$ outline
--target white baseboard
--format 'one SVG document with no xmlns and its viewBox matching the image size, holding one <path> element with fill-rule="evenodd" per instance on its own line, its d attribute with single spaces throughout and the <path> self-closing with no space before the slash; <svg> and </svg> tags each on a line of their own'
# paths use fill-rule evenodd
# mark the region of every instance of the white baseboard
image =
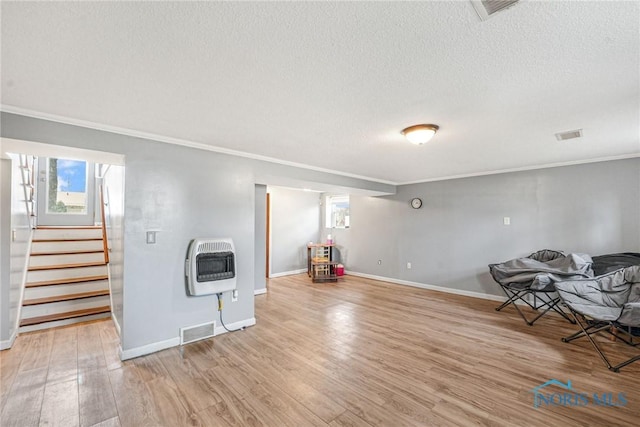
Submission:
<svg viewBox="0 0 640 427">
<path fill-rule="evenodd" d="M 349 275 L 367 278 L 402 285 L 437 291 L 442 292 L 482 299 L 502 302 L 506 300 L 505 296 L 494 295 L 478 292 L 463 290 L 440 286 L 421 283 L 374 275 L 349 271 Z"/>
<path fill-rule="evenodd" d="M 269 278 L 274 278 L 286 276 L 299 274 L 307 272 L 306 268 L 302 269 L 301 269 L 284 272 L 278 273 L 273 273 L 269 275 Z"/>
<path fill-rule="evenodd" d="M 152 343 L 147 345 L 126 350 L 120 349 L 120 359 L 124 361 L 125 360 L 131 359 L 153 353 L 166 349 L 180 345 L 180 336 L 168 340 Z"/>
<path fill-rule="evenodd" d="M 131 349 L 124 350 L 120 346 L 120 359 L 124 361 L 125 360 L 131 359 L 153 353 L 170 348 L 180 346 L 180 338 L 178 335 L 177 337 L 162 341 Z M 256 324 L 256 318 L 251 318 L 229 324 L 226 326 L 231 330 L 252 326 Z M 214 335 L 215 336 L 228 332 L 220 325 L 215 328 Z"/>
<path fill-rule="evenodd" d="M 267 293 L 267 289 L 265 288 L 261 289 L 258 289 L 254 290 L 254 295 L 258 295 L 265 294 Z"/>
<path fill-rule="evenodd" d="M 252 326 L 256 324 L 256 318 L 247 319 L 229 324 L 226 324 L 227 328 L 233 331 Z M 216 322 L 216 327 L 214 331 L 214 337 L 221 334 L 229 332 L 221 325 L 217 325 L 221 322 Z"/>
<path fill-rule="evenodd" d="M 112 310 L 111 315 L 111 317 L 117 332 L 118 336 L 121 337 L 121 329 L 116 317 L 115 316 Z M 113 308 L 113 305 L 112 306 Z"/>
<path fill-rule="evenodd" d="M 13 345 L 17 337 L 18 332 L 16 328 L 13 333 L 9 339 L 7 340 L 0 341 L 0 350 L 3 350 L 10 349 Z"/>
</svg>

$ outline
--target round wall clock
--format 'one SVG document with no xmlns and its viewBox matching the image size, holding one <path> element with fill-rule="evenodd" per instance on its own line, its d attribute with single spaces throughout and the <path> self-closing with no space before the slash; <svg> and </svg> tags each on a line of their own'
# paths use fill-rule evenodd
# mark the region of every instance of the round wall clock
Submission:
<svg viewBox="0 0 640 427">
<path fill-rule="evenodd" d="M 415 209 L 418 209 L 422 207 L 422 200 L 419 198 L 413 198 L 410 203 L 411 203 L 411 207 Z"/>
</svg>

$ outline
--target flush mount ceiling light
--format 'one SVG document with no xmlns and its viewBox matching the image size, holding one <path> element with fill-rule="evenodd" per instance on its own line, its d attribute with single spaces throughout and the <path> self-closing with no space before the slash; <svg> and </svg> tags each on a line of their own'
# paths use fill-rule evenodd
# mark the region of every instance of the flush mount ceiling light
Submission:
<svg viewBox="0 0 640 427">
<path fill-rule="evenodd" d="M 405 128 L 401 133 L 406 137 L 408 141 L 412 143 L 417 145 L 421 145 L 426 143 L 433 138 L 436 132 L 439 128 L 439 126 L 432 124 L 420 124 Z"/>
</svg>

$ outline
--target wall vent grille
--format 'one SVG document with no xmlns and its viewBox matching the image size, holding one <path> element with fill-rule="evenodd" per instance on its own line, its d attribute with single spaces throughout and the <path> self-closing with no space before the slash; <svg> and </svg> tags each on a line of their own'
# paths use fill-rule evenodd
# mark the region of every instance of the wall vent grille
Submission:
<svg viewBox="0 0 640 427">
<path fill-rule="evenodd" d="M 521 0 L 470 0 L 474 8 L 482 21 L 488 20 L 491 16 L 512 6 L 519 2 Z"/>
<path fill-rule="evenodd" d="M 210 322 L 192 326 L 183 328 L 180 328 L 180 345 L 182 345 L 190 343 L 208 338 L 213 337 L 215 332 L 215 321 Z"/>
<path fill-rule="evenodd" d="M 197 252 L 200 253 L 222 252 L 233 251 L 233 246 L 229 242 L 223 241 L 216 241 L 214 242 L 207 242 L 199 244 L 198 247 Z"/>
<path fill-rule="evenodd" d="M 581 129 L 569 131 L 557 133 L 556 132 L 555 136 L 558 141 L 563 141 L 571 139 L 579 138 L 583 136 L 582 129 Z"/>
</svg>

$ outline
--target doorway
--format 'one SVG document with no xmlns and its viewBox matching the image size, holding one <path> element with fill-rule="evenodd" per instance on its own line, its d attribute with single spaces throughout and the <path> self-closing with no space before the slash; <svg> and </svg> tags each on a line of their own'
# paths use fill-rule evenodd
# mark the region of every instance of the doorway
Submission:
<svg viewBox="0 0 640 427">
<path fill-rule="evenodd" d="M 21 155 L 36 157 L 39 163 L 30 167 L 12 161 L 13 176 L 18 177 L 11 181 L 10 192 L 26 202 L 8 224 L 3 224 L 3 233 L 17 235 L 18 239 L 10 242 L 11 259 L 25 260 L 23 266 L 29 258 L 28 249 L 34 250 L 34 246 L 29 244 L 35 231 L 36 222 L 38 226 L 49 224 L 45 233 L 54 234 L 56 225 L 65 223 L 67 215 L 80 229 L 92 229 L 99 224 L 106 226 L 109 240 L 109 274 L 111 316 L 119 333 L 123 322 L 124 300 L 124 206 L 125 156 L 120 154 L 13 139 L 0 138 L 0 155 L 15 159 Z M 19 307 L 23 298 L 20 289 L 26 277 L 26 273 L 12 276 L 10 281 L 3 281 L 2 286 L 18 290 L 9 294 L 9 305 Z M 35 213 L 31 208 L 28 192 L 22 190 L 31 183 L 37 189 Z M 104 204 L 106 217 L 102 220 L 100 203 L 97 196 L 99 185 L 103 186 L 106 199 Z M 21 317 L 18 309 L 13 311 L 9 320 L 13 332 L 18 329 Z M 63 256 L 54 248 L 42 248 L 37 251 L 39 257 Z M 87 253 L 91 248 L 63 250 L 65 255 L 77 256 L 79 252 Z M 70 194 L 68 199 L 57 197 L 61 193 L 84 193 L 79 202 Z M 44 219 L 39 218 L 38 208 L 45 208 Z M 64 264 L 86 264 L 94 261 L 77 261 Z M 66 208 L 66 212 L 56 212 L 57 205 L 64 211 L 60 200 Z M 83 268 L 75 265 L 73 271 L 79 271 Z M 65 236 L 61 241 L 74 240 Z M 31 180 L 25 181 L 25 176 L 32 176 Z M 54 236 L 47 236 L 46 240 L 53 240 Z M 41 272 L 42 268 L 36 268 L 33 272 Z M 77 221 L 84 221 L 84 225 L 78 225 Z M 48 259 L 44 266 L 51 266 Z M 51 159 L 56 159 L 53 168 Z M 52 202 L 49 209 L 49 198 Z M 88 274 L 81 277 L 94 276 Z"/>
</svg>

